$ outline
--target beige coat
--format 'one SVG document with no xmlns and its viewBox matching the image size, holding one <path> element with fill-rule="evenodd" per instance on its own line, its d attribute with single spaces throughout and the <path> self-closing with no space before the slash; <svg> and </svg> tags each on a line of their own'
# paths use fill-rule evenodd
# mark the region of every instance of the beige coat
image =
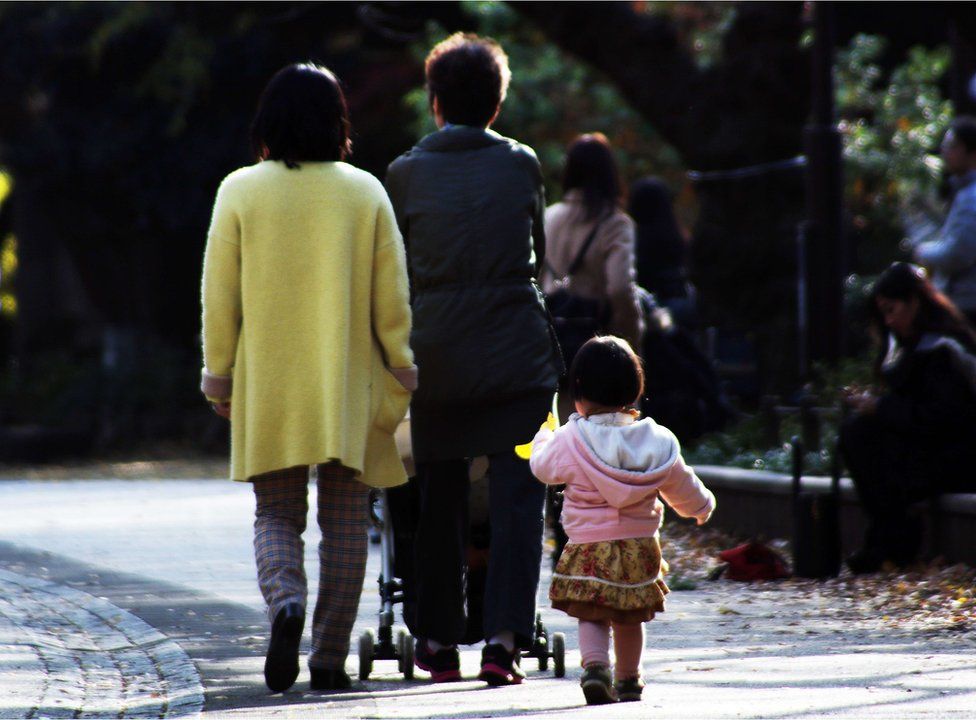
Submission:
<svg viewBox="0 0 976 720">
<path fill-rule="evenodd" d="M 572 292 L 586 298 L 609 300 L 611 311 L 610 332 L 626 339 L 639 352 L 644 325 L 637 292 L 635 264 L 635 226 L 631 218 L 621 210 L 616 210 L 611 216 L 603 221 L 578 271 L 571 279 L 568 286 Z M 564 201 L 548 207 L 545 213 L 546 263 L 541 277 L 543 289 L 547 293 L 554 290 L 558 279 L 564 276 L 594 226 L 596 221 L 585 221 L 581 193 L 576 189 L 566 193 Z"/>
</svg>

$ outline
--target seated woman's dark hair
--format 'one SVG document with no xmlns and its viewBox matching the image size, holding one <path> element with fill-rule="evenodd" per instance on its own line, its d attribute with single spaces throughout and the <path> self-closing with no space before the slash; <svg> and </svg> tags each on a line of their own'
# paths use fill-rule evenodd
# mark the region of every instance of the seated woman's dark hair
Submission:
<svg viewBox="0 0 976 720">
<path fill-rule="evenodd" d="M 904 262 L 894 262 L 877 279 L 871 288 L 869 310 L 872 322 L 885 338 L 890 331 L 886 328 L 883 315 L 878 307 L 879 298 L 908 302 L 916 297 L 919 302 L 914 328 L 916 337 L 928 332 L 940 334 L 957 339 L 969 352 L 976 352 L 976 334 L 963 315 L 947 296 L 940 292 L 927 277 L 924 270 L 918 266 Z M 880 349 L 882 358 L 887 349 L 885 342 Z"/>
<path fill-rule="evenodd" d="M 342 161 L 351 153 L 350 125 L 346 100 L 337 77 L 325 67 L 309 63 L 296 63 L 285 67 L 275 74 L 264 89 L 251 128 L 251 140 L 252 150 L 258 159 L 281 160 L 290 168 L 296 168 L 302 162 Z"/>
<path fill-rule="evenodd" d="M 576 354 L 569 372 L 569 387 L 573 400 L 586 400 L 609 408 L 624 407 L 635 404 L 644 393 L 644 372 L 642 362 L 626 340 L 614 336 L 598 336 L 587 341 Z"/>
<path fill-rule="evenodd" d="M 489 124 L 506 96 L 511 75 L 506 54 L 496 41 L 468 33 L 456 33 L 434 46 L 425 60 L 426 84 L 430 103 L 437 98 L 440 111 L 445 121 L 452 124 L 485 127 Z"/>
<path fill-rule="evenodd" d="M 562 188 L 564 193 L 577 188 L 582 191 L 585 211 L 585 219 L 592 220 L 613 209 L 621 202 L 623 191 L 616 162 L 609 141 L 603 133 L 595 132 L 579 136 L 570 145 L 567 151 L 563 176 Z"/>
</svg>

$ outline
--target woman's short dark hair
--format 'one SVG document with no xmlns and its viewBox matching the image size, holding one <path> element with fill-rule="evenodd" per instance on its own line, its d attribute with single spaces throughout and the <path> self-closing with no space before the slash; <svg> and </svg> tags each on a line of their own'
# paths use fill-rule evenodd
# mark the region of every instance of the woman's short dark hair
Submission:
<svg viewBox="0 0 976 720">
<path fill-rule="evenodd" d="M 592 220 L 617 206 L 621 201 L 623 193 L 616 162 L 609 141 L 603 133 L 595 132 L 579 136 L 570 145 L 567 151 L 562 183 L 564 193 L 577 188 L 582 191 L 586 220 Z"/>
<path fill-rule="evenodd" d="M 297 63 L 286 66 L 276 73 L 268 83 L 261 96 L 251 129 L 252 150 L 258 159 L 281 160 L 290 168 L 295 168 L 302 162 L 332 161 L 344 160 L 351 151 L 350 126 L 346 100 L 339 81 L 333 73 L 325 67 L 309 63 Z"/>
<path fill-rule="evenodd" d="M 637 403 L 644 391 L 644 372 L 642 362 L 626 340 L 613 336 L 599 336 L 589 340 L 580 348 L 572 362 L 569 374 L 569 386 L 573 400 L 586 400 L 608 407 L 625 407 Z"/>
<path fill-rule="evenodd" d="M 496 41 L 468 33 L 456 33 L 434 46 L 425 60 L 425 71 L 428 96 L 431 103 L 437 98 L 440 111 L 445 121 L 453 124 L 483 127 L 488 125 L 506 96 L 511 74 L 506 53 Z"/>
</svg>

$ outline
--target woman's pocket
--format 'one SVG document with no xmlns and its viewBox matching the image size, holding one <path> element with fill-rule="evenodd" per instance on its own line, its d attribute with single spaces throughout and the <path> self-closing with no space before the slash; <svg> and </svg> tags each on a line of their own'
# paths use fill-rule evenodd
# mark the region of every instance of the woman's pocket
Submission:
<svg viewBox="0 0 976 720">
<path fill-rule="evenodd" d="M 405 416 L 411 400 L 411 392 L 404 387 L 388 369 L 381 367 L 379 381 L 374 386 L 374 392 L 380 393 L 376 417 L 374 419 L 374 426 L 383 431 L 392 434 L 396 431 L 398 426 Z"/>
</svg>

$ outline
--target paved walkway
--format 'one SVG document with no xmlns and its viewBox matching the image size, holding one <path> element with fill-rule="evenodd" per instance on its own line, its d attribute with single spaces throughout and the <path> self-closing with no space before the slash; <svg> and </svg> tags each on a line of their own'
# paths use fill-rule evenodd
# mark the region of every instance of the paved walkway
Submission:
<svg viewBox="0 0 976 720">
<path fill-rule="evenodd" d="M 0 667 L 0 717 L 109 717 L 142 718 L 175 717 L 199 712 L 203 707 L 203 690 L 196 669 L 181 647 L 135 616 L 102 599 L 81 591 L 36 578 L 0 570 L 0 584 L 4 588 L 0 602 L 0 647 L 3 651 Z"/>
<path fill-rule="evenodd" d="M 0 717 L 175 717 L 196 715 L 202 705 L 206 717 L 472 718 L 523 715 L 562 718 L 976 718 L 976 640 L 971 633 L 898 629 L 854 611 L 854 605 L 811 590 L 799 596 L 781 586 L 753 587 L 723 581 L 669 596 L 668 612 L 649 624 L 644 669 L 649 685 L 643 702 L 596 709 L 582 706 L 574 626 L 563 614 L 543 610 L 548 630 L 567 633 L 567 679 L 557 679 L 529 664 L 530 679 L 524 686 L 490 690 L 474 680 L 436 688 L 421 679 L 405 683 L 392 662 L 376 662 L 371 680 L 343 694 L 309 692 L 305 670 L 292 692 L 268 696 L 261 674 L 268 631 L 251 559 L 251 496 L 249 487 L 225 481 L 171 481 L 0 482 Z M 378 559 L 374 547 L 355 635 L 376 625 Z M 477 674 L 478 647 L 462 654 L 462 670 L 468 678 Z M 313 522 L 307 540 L 310 567 L 317 539 Z M 545 584 L 540 590 L 540 607 L 545 608 Z"/>
</svg>

